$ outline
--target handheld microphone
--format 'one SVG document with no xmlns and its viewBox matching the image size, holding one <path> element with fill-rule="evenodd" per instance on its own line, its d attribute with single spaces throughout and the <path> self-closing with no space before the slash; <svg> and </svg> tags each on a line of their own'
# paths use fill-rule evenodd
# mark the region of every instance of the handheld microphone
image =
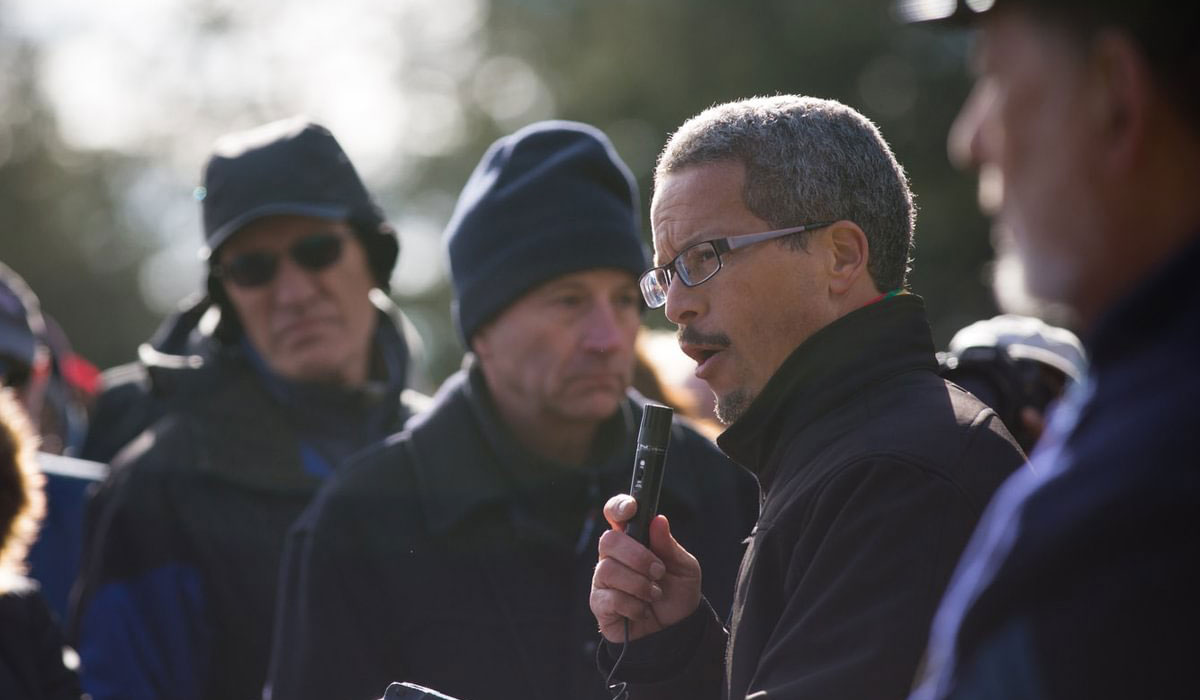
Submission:
<svg viewBox="0 0 1200 700">
<path fill-rule="evenodd" d="M 658 503 L 660 493 L 673 413 L 671 408 L 655 404 L 647 404 L 644 408 L 638 435 L 630 493 L 637 502 L 637 513 L 626 525 L 625 532 L 645 546 L 649 547 L 649 525 L 657 513 Z"/>
</svg>

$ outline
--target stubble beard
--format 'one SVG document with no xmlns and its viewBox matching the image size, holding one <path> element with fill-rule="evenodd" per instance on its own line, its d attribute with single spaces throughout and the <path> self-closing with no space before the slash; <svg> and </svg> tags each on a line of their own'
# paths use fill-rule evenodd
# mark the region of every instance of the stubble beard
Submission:
<svg viewBox="0 0 1200 700">
<path fill-rule="evenodd" d="M 747 391 L 743 389 L 736 389 L 723 396 L 716 397 L 715 407 L 714 411 L 717 418 L 722 424 L 727 426 L 733 424 L 746 412 L 754 397 Z"/>
</svg>

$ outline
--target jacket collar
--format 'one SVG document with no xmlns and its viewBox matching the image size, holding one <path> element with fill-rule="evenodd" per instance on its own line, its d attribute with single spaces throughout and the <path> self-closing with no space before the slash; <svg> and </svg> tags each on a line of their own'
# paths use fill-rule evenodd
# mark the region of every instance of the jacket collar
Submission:
<svg viewBox="0 0 1200 700">
<path fill-rule="evenodd" d="M 916 369 L 937 370 L 935 353 L 922 299 L 916 295 L 905 294 L 860 308 L 824 327 L 805 341 L 784 361 L 743 415 L 718 438 L 718 444 L 730 457 L 756 474 L 764 491 L 768 490 L 776 474 L 777 452 L 809 425 L 889 377 Z"/>
<path fill-rule="evenodd" d="M 615 414 L 602 425 L 592 459 L 582 468 L 556 464 L 533 455 L 518 444 L 498 417 L 479 368 L 472 364 L 448 378 L 438 391 L 429 410 L 413 419 L 406 431 L 412 452 L 412 463 L 428 525 L 434 533 L 447 531 L 480 507 L 513 501 L 515 490 L 529 488 L 561 476 L 596 474 L 601 484 L 616 483 L 627 489 L 626 480 L 631 472 L 637 432 L 645 400 L 631 389 Z M 694 512 L 699 512 L 701 497 L 699 486 L 682 472 L 673 480 L 669 468 L 662 489 Z M 596 503 L 600 504 L 614 494 L 598 493 Z M 679 438 L 680 427 L 676 424 L 673 439 Z"/>
</svg>

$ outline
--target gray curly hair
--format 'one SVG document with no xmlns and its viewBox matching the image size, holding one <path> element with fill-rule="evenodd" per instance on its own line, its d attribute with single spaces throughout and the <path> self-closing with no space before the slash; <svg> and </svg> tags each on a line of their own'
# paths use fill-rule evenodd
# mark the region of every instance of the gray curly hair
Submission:
<svg viewBox="0 0 1200 700">
<path fill-rule="evenodd" d="M 915 207 L 907 176 L 877 128 L 867 117 L 837 101 L 794 95 L 755 97 L 714 106 L 689 119 L 673 134 L 657 160 L 655 183 L 670 173 L 692 165 L 738 160 L 747 168 L 743 196 L 746 208 L 778 229 L 818 221 L 851 220 L 865 232 L 869 248 L 868 271 L 880 292 L 904 287 L 912 259 Z M 802 249 L 808 240 L 805 234 L 785 238 L 786 244 Z"/>
</svg>

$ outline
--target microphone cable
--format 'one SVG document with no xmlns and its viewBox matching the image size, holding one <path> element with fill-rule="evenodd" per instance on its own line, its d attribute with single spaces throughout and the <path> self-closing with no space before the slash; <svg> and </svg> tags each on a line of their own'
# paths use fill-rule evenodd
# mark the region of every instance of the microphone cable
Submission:
<svg viewBox="0 0 1200 700">
<path fill-rule="evenodd" d="M 624 640 L 621 646 L 621 650 L 606 679 L 605 683 L 614 700 L 628 700 L 629 696 L 627 682 L 619 681 L 614 684 L 613 679 L 622 661 L 629 643 L 630 631 L 630 624 L 628 618 L 624 618 Z"/>
</svg>

